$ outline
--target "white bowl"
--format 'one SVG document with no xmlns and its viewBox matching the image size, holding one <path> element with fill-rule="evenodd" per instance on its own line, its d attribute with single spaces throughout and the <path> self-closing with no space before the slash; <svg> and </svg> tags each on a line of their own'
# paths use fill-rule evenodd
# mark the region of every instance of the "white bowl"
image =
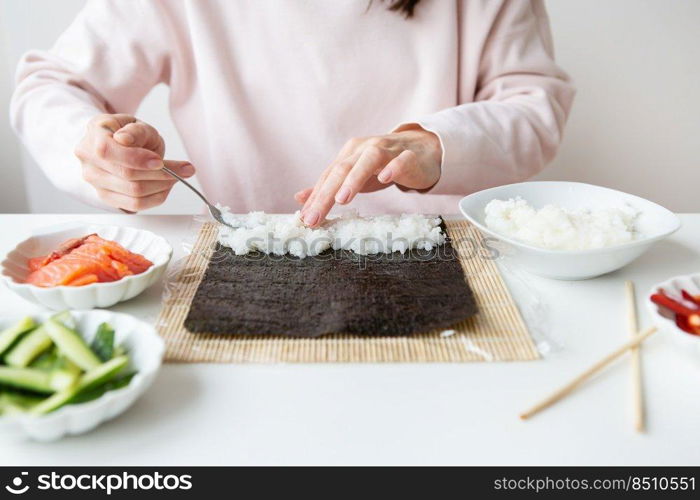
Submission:
<svg viewBox="0 0 700 500">
<path fill-rule="evenodd" d="M 653 323 L 662 331 L 667 332 L 677 346 L 681 348 L 684 352 L 696 355 L 700 354 L 700 336 L 688 333 L 679 328 L 675 322 L 675 315 L 654 303 L 650 300 L 650 296 L 660 290 L 662 290 L 670 297 L 691 307 L 682 297 L 681 290 L 685 290 L 694 295 L 700 294 L 700 273 L 677 276 L 663 282 L 657 284 L 652 287 L 646 300 L 647 307 L 651 315 Z"/>
<path fill-rule="evenodd" d="M 77 330 L 90 343 L 99 324 L 107 321 L 115 330 L 115 343 L 124 346 L 130 359 L 130 366 L 124 370 L 138 372 L 126 387 L 108 392 L 96 400 L 85 403 L 65 406 L 44 416 L 16 415 L 0 417 L 0 429 L 7 431 L 14 431 L 18 428 L 31 438 L 42 441 L 55 440 L 69 434 L 80 434 L 91 430 L 100 424 L 121 414 L 133 404 L 151 385 L 161 365 L 164 351 L 164 344 L 154 327 L 130 315 L 101 310 L 71 312 L 77 323 Z M 7 327 L 21 318 L 12 319 L 2 318 L 0 322 L 0 329 Z M 36 320 L 46 320 L 52 313 L 47 313 L 38 316 Z"/>
<path fill-rule="evenodd" d="M 138 295 L 161 278 L 172 255 L 172 248 L 165 239 L 149 231 L 117 226 L 91 224 L 67 223 L 33 231 L 31 236 L 20 243 L 7 255 L 0 265 L 0 278 L 14 292 L 24 298 L 54 310 L 105 308 L 134 297 Z M 96 283 L 80 287 L 64 286 L 44 288 L 24 283 L 29 271 L 27 264 L 29 258 L 48 254 L 56 249 L 61 243 L 71 238 L 82 237 L 96 232 L 102 238 L 115 241 L 131 251 L 143 255 L 154 264 L 143 273 L 107 283 Z"/>
<path fill-rule="evenodd" d="M 576 280 L 592 278 L 618 269 L 633 261 L 651 247 L 653 243 L 672 234 L 680 228 L 679 218 L 668 210 L 652 202 L 636 196 L 604 187 L 574 182 L 527 182 L 497 187 L 477 192 L 462 199 L 459 204 L 462 214 L 481 231 L 499 242 L 498 249 L 518 265 L 531 273 L 545 277 L 566 280 Z M 490 230 L 484 223 L 486 205 L 494 199 L 511 199 L 519 196 L 538 208 L 547 204 L 553 204 L 569 209 L 616 207 L 627 204 L 641 211 L 636 223 L 640 236 L 632 242 L 604 248 L 576 251 L 543 249 L 516 240 Z"/>
</svg>

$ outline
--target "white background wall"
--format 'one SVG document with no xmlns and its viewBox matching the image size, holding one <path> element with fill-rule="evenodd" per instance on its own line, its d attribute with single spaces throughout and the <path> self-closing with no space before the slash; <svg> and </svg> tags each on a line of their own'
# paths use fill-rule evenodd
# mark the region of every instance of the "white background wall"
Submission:
<svg viewBox="0 0 700 500">
<path fill-rule="evenodd" d="M 550 0 L 548 4 L 559 62 L 575 77 L 579 91 L 563 145 L 555 162 L 538 179 L 576 180 L 608 186 L 652 199 L 678 212 L 700 212 L 700 0 Z M 6 115 L 12 84 L 11 74 L 20 55 L 29 48 L 48 48 L 83 4 L 83 0 L 0 0 L 0 106 Z M 85 212 L 91 210 L 54 189 L 18 145 L 4 116 L 0 121 L 0 212 Z M 168 117 L 166 88 L 157 88 L 146 99 L 138 116 L 157 127 L 166 139 L 169 158 L 184 158 L 183 148 Z M 179 185 L 168 202 L 153 213 L 193 213 L 201 206 Z"/>
</svg>

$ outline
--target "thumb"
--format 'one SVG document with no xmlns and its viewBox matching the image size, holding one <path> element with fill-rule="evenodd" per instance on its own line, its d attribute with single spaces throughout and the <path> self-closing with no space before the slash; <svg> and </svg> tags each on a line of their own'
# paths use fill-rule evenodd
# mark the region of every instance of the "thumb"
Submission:
<svg viewBox="0 0 700 500">
<path fill-rule="evenodd" d="M 164 166 L 172 171 L 176 174 L 184 178 L 188 178 L 193 176 L 196 172 L 195 167 L 188 161 L 164 160 Z"/>
<path fill-rule="evenodd" d="M 422 167 L 418 161 L 417 155 L 412 150 L 405 150 L 387 164 L 378 175 L 377 180 L 383 184 L 394 183 L 398 186 L 409 189 L 421 190 L 431 188 L 439 179 L 439 168 L 434 172 L 427 168 Z"/>
</svg>

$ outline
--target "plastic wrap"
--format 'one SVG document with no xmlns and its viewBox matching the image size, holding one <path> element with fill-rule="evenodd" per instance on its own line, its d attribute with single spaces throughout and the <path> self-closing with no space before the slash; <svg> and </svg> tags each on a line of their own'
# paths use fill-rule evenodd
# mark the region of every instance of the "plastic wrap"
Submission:
<svg viewBox="0 0 700 500">
<path fill-rule="evenodd" d="M 528 282 L 526 273 L 509 264 L 502 251 L 489 242 L 490 252 L 482 252 L 474 258 L 482 258 L 496 261 L 506 284 L 526 324 L 535 347 L 540 356 L 547 356 L 559 350 L 561 345 L 551 337 L 548 308 L 541 299 L 537 291 Z M 211 221 L 207 216 L 196 216 L 190 226 L 189 234 L 181 243 L 186 256 L 171 265 L 165 280 L 163 302 L 171 304 L 177 299 L 176 291 L 202 277 L 201 264 L 211 258 L 214 243 L 205 248 L 196 245 L 204 223 Z M 437 341 L 443 340 L 460 344 L 458 349 L 470 352 L 469 359 L 455 358 L 454 361 L 468 360 L 497 361 L 503 359 L 493 353 L 489 347 L 489 341 L 498 341 L 477 334 L 473 339 L 470 335 L 459 335 L 457 330 L 446 329 L 437 334 Z M 190 305 L 179 299 L 184 303 L 174 305 L 185 308 Z M 476 244 L 484 247 L 488 246 L 484 240 Z M 201 265 L 193 265 L 191 258 L 197 260 Z M 321 337 L 310 342 L 320 341 L 325 337 Z M 236 358 L 237 362 L 250 360 Z M 161 318 L 161 322 L 168 320 Z M 160 327 L 167 326 L 161 323 Z"/>
</svg>

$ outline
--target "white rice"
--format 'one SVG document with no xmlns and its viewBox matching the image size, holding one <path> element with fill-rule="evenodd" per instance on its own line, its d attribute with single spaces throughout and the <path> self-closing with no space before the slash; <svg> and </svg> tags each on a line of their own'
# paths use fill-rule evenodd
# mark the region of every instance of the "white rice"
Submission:
<svg viewBox="0 0 700 500">
<path fill-rule="evenodd" d="M 570 210 L 554 205 L 546 205 L 538 210 L 520 197 L 513 199 L 505 200 L 492 200 L 485 208 L 485 220 L 486 226 L 496 232 L 531 245 L 547 249 L 564 250 L 581 250 L 607 247 L 633 241 L 637 236 L 635 221 L 639 214 L 638 210 L 628 205 L 607 208 Z"/>
<path fill-rule="evenodd" d="M 236 228 L 220 227 L 218 241 L 223 245 L 229 247 L 239 256 L 255 251 L 278 255 L 290 254 L 301 258 L 318 255 L 331 248 L 335 250 L 344 249 L 363 255 L 399 252 L 404 253 L 411 249 L 431 250 L 445 241 L 445 236 L 440 227 L 440 218 L 414 214 L 406 214 L 398 216 L 387 215 L 368 217 L 361 217 L 355 212 L 350 212 L 335 218 L 329 219 L 319 227 L 312 229 L 305 226 L 301 221 L 299 212 L 292 215 L 270 215 L 263 212 L 252 212 L 246 215 L 233 215 L 225 206 L 222 211 L 225 220 Z"/>
</svg>

